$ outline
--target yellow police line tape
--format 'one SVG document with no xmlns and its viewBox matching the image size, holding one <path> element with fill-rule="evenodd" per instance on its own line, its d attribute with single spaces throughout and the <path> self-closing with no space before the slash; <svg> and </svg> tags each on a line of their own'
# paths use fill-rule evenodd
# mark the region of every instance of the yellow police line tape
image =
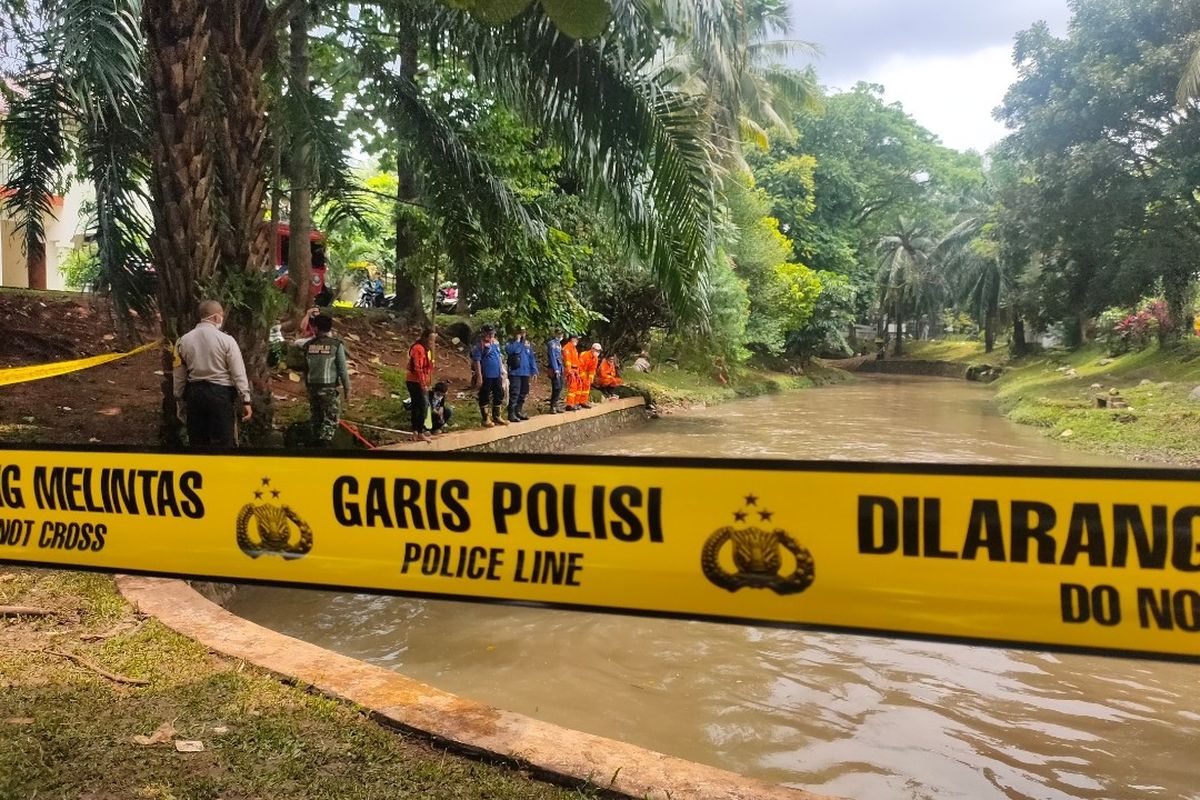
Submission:
<svg viewBox="0 0 1200 800">
<path fill-rule="evenodd" d="M 91 368 L 139 354 L 158 346 L 160 342 L 156 341 L 122 353 L 113 353 L 81 359 L 29 366 L 0 369 L 0 386 L 29 382 L 58 376 Z"/>
<path fill-rule="evenodd" d="M 394 454 L 350 457 L 23 450 L 0 448 L 0 560 L 7 562 L 477 600 L 528 602 L 565 607 L 1200 661 L 1200 486 L 1193 471 L 842 464 L 691 460 Z"/>
</svg>

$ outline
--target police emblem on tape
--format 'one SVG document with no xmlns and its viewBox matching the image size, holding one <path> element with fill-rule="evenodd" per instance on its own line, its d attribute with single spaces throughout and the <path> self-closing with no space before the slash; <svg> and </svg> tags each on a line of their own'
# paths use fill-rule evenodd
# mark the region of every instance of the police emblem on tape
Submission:
<svg viewBox="0 0 1200 800">
<path fill-rule="evenodd" d="M 701 563 L 705 576 L 715 585 L 730 592 L 736 592 L 742 588 L 768 589 L 780 595 L 798 594 L 806 590 L 815 580 L 815 565 L 811 552 L 797 542 L 784 530 L 777 528 L 767 530 L 751 525 L 723 527 L 713 532 L 705 543 L 702 552 Z M 734 514 L 735 522 L 746 523 L 753 514 L 763 522 L 771 521 L 773 514 L 765 510 L 749 510 L 757 505 L 757 497 L 748 494 L 745 508 Z M 730 550 L 735 571 L 731 571 L 721 564 L 722 551 Z M 794 560 L 794 565 L 785 563 Z"/>
<path fill-rule="evenodd" d="M 256 558 L 262 555 L 279 555 L 288 560 L 301 558 L 311 550 L 313 545 L 313 533 L 308 524 L 289 506 L 258 502 L 247 502 L 238 513 L 236 525 L 237 542 L 240 549 L 249 557 Z M 260 489 L 254 492 L 256 500 L 262 501 L 268 493 L 276 500 L 280 495 L 280 491 L 272 487 L 269 478 L 263 477 Z"/>
</svg>

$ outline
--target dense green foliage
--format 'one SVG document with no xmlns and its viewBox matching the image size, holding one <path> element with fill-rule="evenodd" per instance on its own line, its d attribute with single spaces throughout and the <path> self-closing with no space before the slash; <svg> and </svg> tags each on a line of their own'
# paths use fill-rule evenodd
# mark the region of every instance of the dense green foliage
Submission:
<svg viewBox="0 0 1200 800">
<path fill-rule="evenodd" d="M 1019 34 L 1013 50 L 1018 77 L 997 113 L 1013 132 L 987 155 L 952 151 L 870 83 L 840 93 L 822 90 L 815 74 L 777 66 L 794 48 L 785 0 L 596 0 L 587 4 L 478 0 L 378 0 L 368 3 L 310 2 L 306 18 L 284 3 L 243 1 L 307 23 L 308 84 L 270 58 L 262 110 L 270 116 L 268 194 L 285 218 L 288 175 L 308 176 L 317 226 L 328 234 L 330 282 L 350 290 L 373 269 L 395 276 L 400 312 L 428 315 L 438 283 L 458 282 L 463 305 L 503 325 L 586 330 L 623 355 L 656 342 L 680 358 L 704 364 L 865 352 L 875 345 L 855 335 L 866 324 L 901 353 L 904 337 L 979 333 L 989 350 L 1006 337 L 1019 354 L 1031 333 L 1060 329 L 1073 342 L 1096 330 L 1117 348 L 1139 339 L 1143 327 L 1162 342 L 1188 329 L 1200 222 L 1200 104 L 1200 7 L 1167 0 L 1076 0 L 1068 36 L 1057 39 L 1041 24 Z M 41 236 L 39 217 L 53 183 L 72 171 L 95 186 L 99 283 L 128 294 L 145 264 L 147 225 L 138 215 L 154 133 L 143 124 L 145 84 L 138 59 L 158 57 L 133 31 L 140 2 L 14 3 L 30 12 L 0 30 L 0 48 L 28 90 L 0 89 L 9 111 L 3 140 L 15 167 L 8 207 L 19 212 L 31 244 Z M 220 268 L 211 280 L 240 286 L 238 270 Z M 366 153 L 371 163 L 350 168 L 351 151 Z M 288 38 L 282 27 L 272 34 L 281 51 Z M 1162 295 L 1152 314 L 1141 297 Z"/>
</svg>

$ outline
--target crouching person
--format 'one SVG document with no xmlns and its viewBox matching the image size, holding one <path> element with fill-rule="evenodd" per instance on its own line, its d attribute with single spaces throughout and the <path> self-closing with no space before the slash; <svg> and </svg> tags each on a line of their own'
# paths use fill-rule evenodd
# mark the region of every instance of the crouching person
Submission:
<svg viewBox="0 0 1200 800">
<path fill-rule="evenodd" d="M 453 415 L 453 410 L 446 402 L 448 389 L 448 385 L 445 381 L 436 383 L 433 388 L 431 399 L 432 430 L 434 434 L 444 433 L 449 429 Z"/>
</svg>

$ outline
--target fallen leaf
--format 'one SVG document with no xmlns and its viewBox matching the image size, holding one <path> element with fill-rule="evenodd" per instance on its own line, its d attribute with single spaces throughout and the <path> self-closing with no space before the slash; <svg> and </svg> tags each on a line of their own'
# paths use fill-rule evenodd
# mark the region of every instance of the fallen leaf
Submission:
<svg viewBox="0 0 1200 800">
<path fill-rule="evenodd" d="M 346 336 L 351 340 L 357 342 L 361 342 L 361 338 L 355 334 L 350 333 Z"/>
<path fill-rule="evenodd" d="M 282 395 L 274 394 L 272 395 L 275 400 L 282 401 L 289 399 L 286 395 Z"/>
<path fill-rule="evenodd" d="M 185 740 L 175 740 L 174 745 L 177 752 L 191 753 L 192 752 L 203 752 L 205 748 L 203 742 L 199 741 Z"/>
<path fill-rule="evenodd" d="M 31 717 L 12 717 L 5 719 L 5 723 L 11 725 L 29 725 L 34 724 L 36 720 Z"/>
<path fill-rule="evenodd" d="M 116 337 L 115 335 L 110 333 L 111 334 L 106 334 L 102 336 L 102 340 L 107 342 L 108 341 L 113 341 Z"/>
<path fill-rule="evenodd" d="M 153 374 L 160 377 L 164 375 L 163 371 L 159 370 L 155 370 Z"/>
<path fill-rule="evenodd" d="M 228 733 L 229 729 L 227 726 L 216 726 L 211 729 L 214 734 L 221 735 Z"/>
<path fill-rule="evenodd" d="M 0 576 L 0 583 L 9 582 L 15 580 L 16 576 L 12 574 L 4 574 Z"/>
<path fill-rule="evenodd" d="M 378 365 L 382 365 L 383 364 L 382 360 L 379 356 L 375 356 L 370 359 L 370 363 Z"/>
<path fill-rule="evenodd" d="M 298 373 L 294 372 L 289 372 L 289 379 L 291 382 L 300 383 L 301 381 L 301 377 Z"/>
<path fill-rule="evenodd" d="M 122 414 L 122 409 L 115 407 L 111 407 L 107 408 L 101 409 L 96 413 L 106 416 L 116 416 Z"/>
<path fill-rule="evenodd" d="M 176 732 L 171 722 L 163 722 L 150 736 L 136 735 L 132 737 L 133 743 L 143 746 L 150 746 L 162 743 L 171 740 L 174 736 Z"/>
</svg>

